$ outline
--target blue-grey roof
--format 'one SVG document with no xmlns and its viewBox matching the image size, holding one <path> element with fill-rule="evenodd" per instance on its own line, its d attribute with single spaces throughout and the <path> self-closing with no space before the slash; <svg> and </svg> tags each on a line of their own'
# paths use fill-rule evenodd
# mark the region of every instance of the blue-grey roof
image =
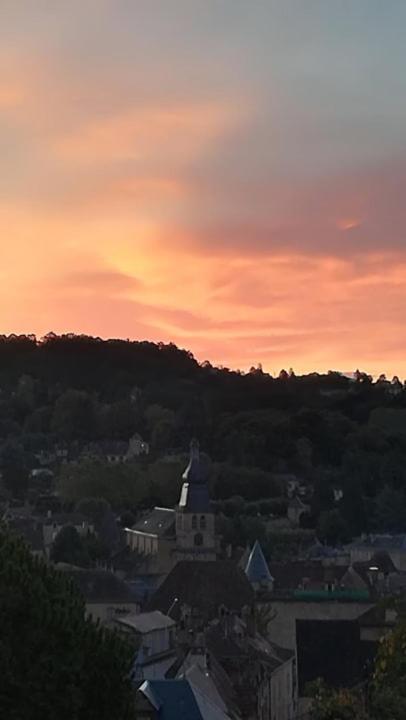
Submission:
<svg viewBox="0 0 406 720">
<path fill-rule="evenodd" d="M 210 501 L 209 490 L 207 484 L 199 484 L 184 482 L 182 488 L 179 503 L 179 509 L 185 512 L 200 514 L 198 513 L 208 513 L 210 510 Z"/>
<path fill-rule="evenodd" d="M 270 572 L 260 544 L 257 540 L 249 556 L 245 570 L 245 573 L 248 579 L 252 583 L 273 582 L 273 578 Z"/>
<path fill-rule="evenodd" d="M 210 511 L 210 502 L 209 491 L 207 481 L 207 469 L 201 460 L 198 441 L 192 440 L 190 447 L 190 461 L 183 475 L 184 482 L 182 488 L 179 503 L 179 509 L 185 512 L 200 513 L 206 513 Z"/>
<path fill-rule="evenodd" d="M 207 469 L 201 461 L 200 455 L 199 444 L 197 440 L 192 440 L 190 444 L 190 459 L 187 467 L 183 474 L 184 481 L 191 483 L 206 483 L 207 479 Z"/>
<path fill-rule="evenodd" d="M 406 534 L 379 534 L 375 535 L 369 535 L 364 538 L 360 538 L 349 545 L 349 548 L 372 548 L 378 550 L 389 550 L 393 549 L 406 550 Z"/>
<path fill-rule="evenodd" d="M 193 692 L 189 683 L 187 680 L 147 680 L 141 685 L 140 690 L 153 706 L 157 712 L 159 720 L 203 720 L 203 719 Z"/>
</svg>

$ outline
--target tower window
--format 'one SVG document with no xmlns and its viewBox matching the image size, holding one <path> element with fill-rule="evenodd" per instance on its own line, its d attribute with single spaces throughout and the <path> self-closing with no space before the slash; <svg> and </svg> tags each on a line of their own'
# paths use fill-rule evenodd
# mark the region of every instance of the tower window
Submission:
<svg viewBox="0 0 406 720">
<path fill-rule="evenodd" d="M 192 517 L 192 529 L 197 529 L 197 517 L 198 516 L 194 515 Z"/>
<path fill-rule="evenodd" d="M 201 530 L 205 530 L 206 528 L 206 518 L 203 514 L 200 518 L 200 528 Z"/>
</svg>

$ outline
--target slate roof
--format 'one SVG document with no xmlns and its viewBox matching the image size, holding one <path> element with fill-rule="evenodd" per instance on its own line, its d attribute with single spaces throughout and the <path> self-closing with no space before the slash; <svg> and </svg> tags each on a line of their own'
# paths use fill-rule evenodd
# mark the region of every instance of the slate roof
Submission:
<svg viewBox="0 0 406 720">
<path fill-rule="evenodd" d="M 402 550 L 406 551 L 406 534 L 396 534 L 392 535 L 388 534 L 381 534 L 379 535 L 369 535 L 364 538 L 359 538 L 349 545 L 349 549 L 366 548 L 372 548 L 377 550 Z"/>
<path fill-rule="evenodd" d="M 230 561 L 180 561 L 172 570 L 154 594 L 147 603 L 146 610 L 153 610 L 158 609 L 166 613 L 173 604 L 175 599 L 178 598 L 178 606 L 184 604 L 202 611 L 210 617 L 218 615 L 218 608 L 223 605 L 227 610 L 238 612 L 246 605 L 251 605 L 254 600 L 254 592 L 245 574 Z"/>
<path fill-rule="evenodd" d="M 250 583 L 273 582 L 273 578 L 270 572 L 260 544 L 257 540 L 253 548 L 250 553 L 245 569 L 245 573 Z"/>
<path fill-rule="evenodd" d="M 159 720 L 204 720 L 189 682 L 186 680 L 147 680 L 141 686 L 139 690 L 149 701 L 157 712 Z"/>
<path fill-rule="evenodd" d="M 213 625 L 206 634 L 207 646 L 210 653 L 213 653 L 220 663 L 229 660 L 244 662 L 251 660 L 266 663 L 272 672 L 289 660 L 294 658 L 294 651 L 279 646 L 267 640 L 258 634 L 253 637 L 247 636 L 243 642 L 239 642 L 235 636 L 231 635 L 225 636 L 220 626 L 214 627 Z"/>
<path fill-rule="evenodd" d="M 57 563 L 57 569 L 61 570 L 70 576 L 79 589 L 87 603 L 97 603 L 130 604 L 136 602 L 134 595 L 129 586 L 112 573 L 108 571 L 96 569 L 85 569 L 62 563 Z"/>
<path fill-rule="evenodd" d="M 180 499 L 179 502 L 179 509 L 183 512 L 200 514 L 201 513 L 208 513 L 210 510 L 210 499 L 208 485 L 206 484 L 199 484 L 184 482 L 182 486 Z"/>
<path fill-rule="evenodd" d="M 210 509 L 210 499 L 207 481 L 207 469 L 201 461 L 198 442 L 192 440 L 190 448 L 190 461 L 183 475 L 184 482 L 182 488 L 179 503 L 179 509 L 184 512 L 201 513 L 207 513 Z"/>
<path fill-rule="evenodd" d="M 328 582 L 335 582 L 339 584 L 347 570 L 347 566 L 336 566 L 332 565 L 327 567 L 318 562 L 304 561 L 292 561 L 288 562 L 270 563 L 269 568 L 271 574 L 274 579 L 274 590 L 292 591 L 298 589 L 306 579 L 306 589 L 317 589 L 324 588 L 324 584 Z"/>
<path fill-rule="evenodd" d="M 137 614 L 133 613 L 117 620 L 119 623 L 131 628 L 142 634 L 162 629 L 174 627 L 176 624 L 174 620 L 166 615 L 159 611 L 154 611 L 150 612 Z"/>
<path fill-rule="evenodd" d="M 373 555 L 368 563 L 364 563 L 370 567 L 377 567 L 379 571 L 385 574 L 394 573 L 398 572 L 398 571 L 392 560 L 390 556 L 387 552 L 383 551 L 378 551 Z M 354 566 L 357 567 L 362 563 L 355 563 Z"/>
<path fill-rule="evenodd" d="M 159 536 L 170 536 L 174 535 L 175 527 L 175 510 L 167 508 L 155 507 L 149 514 L 143 517 L 133 525 L 132 530 L 146 533 L 150 533 Z"/>
</svg>

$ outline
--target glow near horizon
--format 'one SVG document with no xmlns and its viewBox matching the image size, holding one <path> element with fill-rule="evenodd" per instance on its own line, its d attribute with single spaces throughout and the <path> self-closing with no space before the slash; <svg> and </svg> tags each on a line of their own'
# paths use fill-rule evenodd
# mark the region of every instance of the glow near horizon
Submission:
<svg viewBox="0 0 406 720">
<path fill-rule="evenodd" d="M 406 7 L 404 2 L 293 0 L 243 2 L 239 0 L 108 1 L 94 0 L 57 4 L 49 0 L 4 2 L 0 11 L 0 150 L 0 217 L 1 239 L 0 328 L 1 332 L 83 332 L 103 336 L 172 341 L 191 350 L 199 359 L 245 369 L 260 362 L 271 373 L 292 365 L 297 372 L 362 369 L 406 376 L 406 335 L 403 330 L 406 301 L 406 205 L 401 193 L 406 181 L 404 42 Z"/>
</svg>

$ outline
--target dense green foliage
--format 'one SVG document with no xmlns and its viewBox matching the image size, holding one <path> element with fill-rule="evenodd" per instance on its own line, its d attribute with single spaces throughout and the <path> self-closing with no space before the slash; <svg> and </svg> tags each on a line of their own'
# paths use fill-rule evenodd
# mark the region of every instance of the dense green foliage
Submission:
<svg viewBox="0 0 406 720">
<path fill-rule="evenodd" d="M 133 718 L 133 696 L 128 676 L 131 663 L 131 651 L 116 635 L 96 625 L 84 616 L 84 603 L 71 582 L 62 574 L 32 556 L 24 544 L 0 529 L 0 716 L 9 720 L 88 720 L 93 717 L 102 720 L 129 720 Z"/>
<path fill-rule="evenodd" d="M 257 368 L 245 374 L 198 363 L 191 354 L 170 345 L 69 336 L 58 337 L 51 334 L 39 342 L 33 337 L 0 337 L 0 459 L 4 480 L 2 492 L 22 499 L 34 481 L 28 479 L 29 469 L 36 466 L 35 454 L 63 446 L 79 461 L 76 471 L 70 464 L 57 480 L 65 498 L 75 503 L 87 496 L 103 497 L 116 509 L 136 510 L 151 503 L 172 504 L 177 498 L 179 479 L 177 462 L 170 464 L 165 456 L 181 460 L 192 435 L 198 436 L 211 461 L 212 498 L 224 502 L 235 496 L 243 498 L 245 514 L 251 514 L 246 506 L 278 498 L 285 493 L 279 476 L 293 473 L 314 490 L 311 511 L 304 526 L 318 528 L 327 541 L 339 541 L 362 531 L 406 531 L 406 435 L 403 422 L 406 412 L 406 391 L 400 382 L 373 381 L 361 372 L 354 382 L 336 372 L 299 377 L 283 372 L 277 379 Z M 125 467 L 92 466 L 81 461 L 81 453 L 86 444 L 108 440 L 128 440 L 137 431 L 151 446 L 150 456 Z M 335 502 L 333 489 L 341 487 L 345 497 Z M 325 532 L 329 520 L 334 521 L 334 532 Z"/>
<path fill-rule="evenodd" d="M 398 625 L 396 629 L 385 637 L 381 642 L 375 662 L 375 669 L 372 679 L 369 684 L 352 691 L 345 689 L 331 689 L 322 681 L 315 681 L 307 690 L 313 697 L 309 720 L 403 720 L 406 716 L 406 625 L 404 621 Z"/>
</svg>

